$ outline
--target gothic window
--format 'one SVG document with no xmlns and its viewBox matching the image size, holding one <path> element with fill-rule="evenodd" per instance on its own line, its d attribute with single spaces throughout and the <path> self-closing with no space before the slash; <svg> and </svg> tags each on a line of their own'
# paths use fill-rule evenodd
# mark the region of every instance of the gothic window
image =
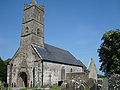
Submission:
<svg viewBox="0 0 120 90">
<path fill-rule="evenodd" d="M 27 26 L 26 29 L 26 33 L 28 33 L 29 28 Z"/>
</svg>

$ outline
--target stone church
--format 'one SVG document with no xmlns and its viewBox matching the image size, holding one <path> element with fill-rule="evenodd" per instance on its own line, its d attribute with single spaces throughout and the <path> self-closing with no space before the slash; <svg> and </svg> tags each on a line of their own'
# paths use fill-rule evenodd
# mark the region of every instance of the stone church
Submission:
<svg viewBox="0 0 120 90">
<path fill-rule="evenodd" d="M 75 72 L 83 72 L 85 67 L 81 61 L 76 59 L 69 51 L 44 43 L 44 6 L 39 6 L 36 1 L 37 0 L 31 0 L 33 1 L 29 4 L 24 4 L 24 14 L 22 24 L 22 30 L 21 37 L 20 46 L 18 49 L 7 67 L 7 84 L 8 82 L 9 86 L 23 87 L 28 87 L 46 85 L 51 85 L 56 84 L 61 81 L 65 80 L 66 76 L 66 73 Z"/>
</svg>

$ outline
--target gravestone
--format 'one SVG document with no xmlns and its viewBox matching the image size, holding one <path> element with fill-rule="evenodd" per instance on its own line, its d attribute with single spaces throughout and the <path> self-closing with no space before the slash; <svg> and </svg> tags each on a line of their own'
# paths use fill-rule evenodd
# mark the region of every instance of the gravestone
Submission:
<svg viewBox="0 0 120 90">
<path fill-rule="evenodd" d="M 81 80 L 79 78 L 78 80 L 74 80 L 66 81 L 67 82 L 64 81 L 61 86 L 60 89 L 61 90 L 84 90 L 84 88 L 89 88 L 87 87 L 86 87 L 85 83 Z"/>
<path fill-rule="evenodd" d="M 60 90 L 66 90 L 67 86 L 67 82 L 65 80 L 61 85 Z"/>
<path fill-rule="evenodd" d="M 98 87 L 98 83 L 96 82 L 97 81 L 91 78 L 90 79 L 86 81 L 79 79 L 81 78 L 76 78 L 78 79 L 71 80 L 64 82 L 66 81 L 63 82 L 60 88 L 60 90 L 84 90 L 86 88 L 90 88 L 90 90 L 102 90 Z"/>
<path fill-rule="evenodd" d="M 102 90 L 108 90 L 108 78 L 104 78 L 103 81 L 103 85 Z"/>
<path fill-rule="evenodd" d="M 95 82 L 95 80 L 91 78 L 86 82 L 89 88 L 93 87 L 93 86 Z"/>
<path fill-rule="evenodd" d="M 79 90 L 84 90 L 84 86 L 81 85 Z"/>
<path fill-rule="evenodd" d="M 114 75 L 113 76 L 109 78 L 108 83 L 108 90 L 120 90 L 120 75 L 116 74 Z"/>
</svg>

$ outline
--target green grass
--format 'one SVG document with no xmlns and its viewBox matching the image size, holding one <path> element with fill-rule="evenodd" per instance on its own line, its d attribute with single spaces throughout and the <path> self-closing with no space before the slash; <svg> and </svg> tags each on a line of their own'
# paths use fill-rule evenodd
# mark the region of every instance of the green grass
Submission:
<svg viewBox="0 0 120 90">
<path fill-rule="evenodd" d="M 89 88 L 85 88 L 84 90 L 91 90 Z"/>
<path fill-rule="evenodd" d="M 56 85 L 54 85 L 49 89 L 52 90 L 60 90 L 60 87 Z"/>
<path fill-rule="evenodd" d="M 54 85 L 49 89 L 52 90 L 60 90 L 60 87 L 56 85 Z M 19 90 L 25 90 L 30 89 L 37 90 L 37 87 L 33 87 L 35 88 L 23 88 Z M 39 88 L 47 88 L 47 86 L 42 86 Z"/>
<path fill-rule="evenodd" d="M 27 88 L 21 88 L 23 89 L 19 89 L 22 90 L 27 90 Z"/>
<path fill-rule="evenodd" d="M 2 85 L 0 85 L 0 88 L 2 88 L 2 90 L 6 90 L 7 89 Z M 8 89 L 7 90 L 13 90 L 10 88 Z"/>
<path fill-rule="evenodd" d="M 0 85 L 0 88 L 4 88 L 4 86 Z"/>
<path fill-rule="evenodd" d="M 48 87 L 44 85 L 42 86 L 40 87 L 42 88 L 46 88 Z"/>
</svg>

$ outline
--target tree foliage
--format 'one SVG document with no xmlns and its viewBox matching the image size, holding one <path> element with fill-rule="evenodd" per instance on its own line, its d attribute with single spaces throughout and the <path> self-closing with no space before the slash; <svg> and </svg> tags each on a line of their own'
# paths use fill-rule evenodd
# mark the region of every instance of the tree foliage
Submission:
<svg viewBox="0 0 120 90">
<path fill-rule="evenodd" d="M 7 65 L 10 61 L 11 59 L 10 58 L 4 61 L 3 62 L 2 58 L 0 58 L 0 81 L 4 82 L 2 81 L 6 82 L 7 80 Z"/>
<path fill-rule="evenodd" d="M 0 81 L 5 81 L 5 77 L 4 77 L 6 73 L 5 71 L 6 71 L 5 65 L 4 61 L 0 58 Z"/>
<path fill-rule="evenodd" d="M 97 77 L 100 78 L 105 78 L 105 76 L 100 74 L 97 74 Z"/>
<path fill-rule="evenodd" d="M 100 57 L 100 61 L 98 62 L 101 62 L 100 70 L 105 73 L 106 76 L 110 76 L 114 74 L 120 74 L 120 30 L 113 30 L 106 32 L 103 36 L 101 40 L 103 40 L 103 43 L 101 44 L 99 49 L 98 50 L 99 55 L 98 56 Z"/>
</svg>

